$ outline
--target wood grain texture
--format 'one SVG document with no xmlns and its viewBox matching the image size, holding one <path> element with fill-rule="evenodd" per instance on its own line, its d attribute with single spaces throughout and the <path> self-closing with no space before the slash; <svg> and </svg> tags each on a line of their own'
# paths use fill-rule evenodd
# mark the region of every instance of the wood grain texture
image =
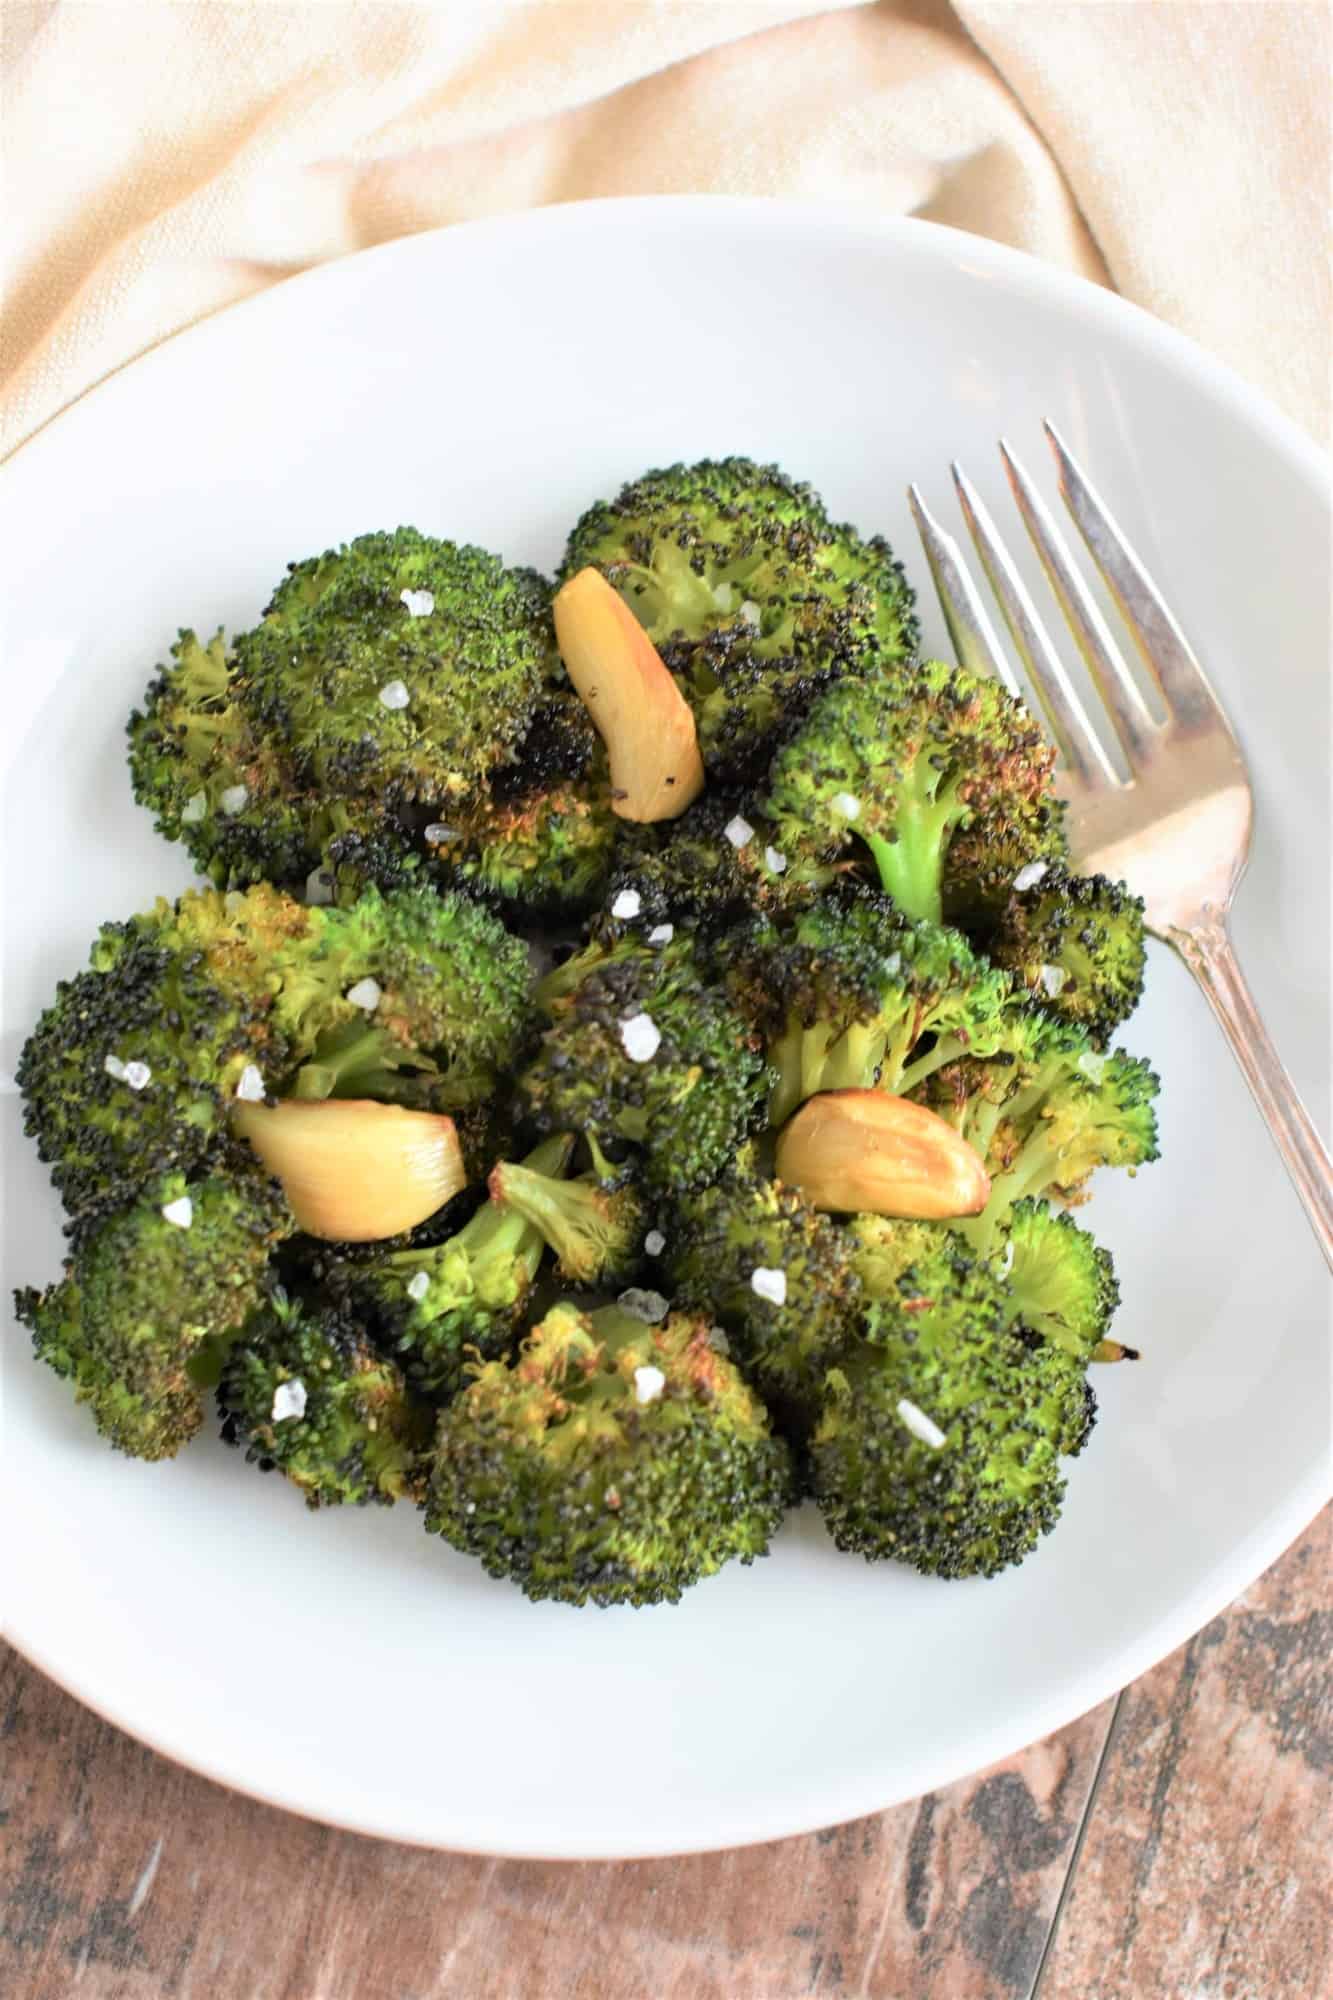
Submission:
<svg viewBox="0 0 1333 2000">
<path fill-rule="evenodd" d="M 233 1795 L 160 1759 L 78 1706 L 11 1653 L 0 1654 L 0 1988 L 6 2000 L 514 2000 L 1022 2000 L 1112 2000 L 1121 1993 L 1212 2000 L 1318 1995 L 1320 1952 L 1328 1950 L 1316 1854 L 1328 1638 L 1320 1624 L 1328 1530 L 1314 1532 L 1234 1609 L 1120 1700 L 1120 1725 L 1107 1748 L 1112 1703 L 991 1771 L 901 1809 L 814 1836 L 721 1855 L 618 1865 L 523 1864 L 437 1854 L 333 1832 Z"/>
</svg>

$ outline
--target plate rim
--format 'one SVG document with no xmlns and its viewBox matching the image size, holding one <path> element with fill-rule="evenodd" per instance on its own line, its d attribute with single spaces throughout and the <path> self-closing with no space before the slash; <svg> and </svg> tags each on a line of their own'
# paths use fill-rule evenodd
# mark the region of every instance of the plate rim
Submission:
<svg viewBox="0 0 1333 2000">
<path fill-rule="evenodd" d="M 687 217 L 715 226 L 784 231 L 822 221 L 835 231 L 877 239 L 877 247 L 924 245 L 930 255 L 991 277 L 1040 304 L 1071 309 L 1089 325 L 1108 324 L 1211 391 L 1326 498 L 1330 472 L 1325 456 L 1298 424 L 1227 363 L 1120 294 L 1009 245 L 915 217 L 882 216 L 855 202 L 701 194 L 622 196 L 547 205 L 418 231 L 329 260 L 197 319 L 99 378 L 0 459 L 0 474 L 40 458 L 63 424 L 91 398 L 112 398 L 166 355 L 227 338 L 237 316 L 284 310 L 289 292 L 347 283 L 350 270 L 437 255 L 444 240 L 621 225 L 630 216 Z M 628 1860 L 714 1852 L 802 1834 L 890 1809 L 984 1769 L 1076 1720 L 1151 1669 L 1241 1595 L 1309 1525 L 1333 1492 L 1333 1467 L 1314 1467 L 1233 1547 L 1210 1586 L 1202 1582 L 1115 1655 L 1113 1667 L 1095 1662 L 1063 1687 L 1061 1698 L 1033 1698 L 1018 1747 L 1002 1720 L 974 1728 L 950 1756 L 902 1761 L 902 1782 L 876 1782 L 872 1766 L 859 1781 L 810 1786 L 811 1808 L 776 1832 L 759 1810 L 729 1812 L 721 1835 L 681 1847 L 659 1842 L 535 1847 L 487 1835 L 484 1845 L 402 1824 L 391 1811 L 341 1810 L 331 1798 L 294 1796 L 281 1782 L 261 1788 L 230 1765 L 228 1757 L 179 1741 L 172 1730 L 133 1725 L 106 1709 L 75 1673 L 50 1661 L 40 1640 L 5 1616 L 3 1636 L 25 1660 L 98 1717 L 173 1762 L 256 1802 L 349 1832 L 433 1850 L 539 1861 Z"/>
</svg>

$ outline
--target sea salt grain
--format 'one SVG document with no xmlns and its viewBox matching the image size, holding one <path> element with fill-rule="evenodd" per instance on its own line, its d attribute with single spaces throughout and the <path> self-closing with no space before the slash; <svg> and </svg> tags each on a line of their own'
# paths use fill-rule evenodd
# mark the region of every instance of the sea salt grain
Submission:
<svg viewBox="0 0 1333 2000">
<path fill-rule="evenodd" d="M 766 865 L 771 872 L 777 874 L 783 874 L 787 866 L 787 860 L 785 854 L 770 845 L 766 847 L 764 856 Z"/>
<path fill-rule="evenodd" d="M 124 1080 L 132 1090 L 139 1091 L 145 1088 L 151 1080 L 152 1072 L 149 1065 L 141 1061 L 132 1061 L 125 1065 Z"/>
<path fill-rule="evenodd" d="M 304 1415 L 307 1404 L 307 1393 L 304 1383 L 297 1377 L 289 1381 L 279 1384 L 274 1393 L 271 1411 L 272 1420 L 276 1423 L 291 1419 L 299 1419 Z"/>
<path fill-rule="evenodd" d="M 674 937 L 674 925 L 670 923 L 663 923 L 652 928 L 648 934 L 648 942 L 653 945 L 665 945 L 671 942 Z"/>
<path fill-rule="evenodd" d="M 739 608 L 739 616 L 747 624 L 756 630 L 760 625 L 761 617 L 758 605 L 752 600 L 743 600 Z"/>
<path fill-rule="evenodd" d="M 659 1255 L 665 1247 L 666 1241 L 665 1235 L 659 1230 L 653 1229 L 648 1232 L 644 1239 L 644 1249 L 647 1255 L 655 1257 Z"/>
<path fill-rule="evenodd" d="M 382 990 L 378 982 L 372 977 L 367 976 L 361 979 L 348 990 L 345 997 L 351 1004 L 368 1012 L 374 1011 L 378 1006 L 382 997 Z"/>
<path fill-rule="evenodd" d="M 1051 998 L 1057 997 L 1066 984 L 1069 976 L 1064 968 L 1051 964 L 1043 964 L 1040 969 L 1039 981 L 1044 992 Z"/>
<path fill-rule="evenodd" d="M 613 918 L 620 920 L 629 920 L 639 916 L 641 908 L 641 897 L 638 891 L 627 889 L 618 893 L 611 904 L 610 913 Z"/>
<path fill-rule="evenodd" d="M 219 804 L 221 811 L 228 815 L 238 814 L 246 805 L 249 795 L 247 785 L 237 784 L 226 788 L 219 795 Z"/>
<path fill-rule="evenodd" d="M 741 816 L 737 815 L 728 822 L 724 829 L 725 836 L 738 851 L 752 839 L 754 832 L 752 825 Z"/>
<path fill-rule="evenodd" d="M 461 838 L 459 830 L 444 823 L 429 823 L 424 830 L 424 839 L 428 845 L 439 845 Z"/>
<path fill-rule="evenodd" d="M 833 809 L 847 820 L 853 820 L 860 816 L 861 802 L 847 791 L 836 793 L 830 802 Z"/>
<path fill-rule="evenodd" d="M 787 1296 L 787 1282 L 785 1270 L 757 1267 L 752 1271 L 750 1283 L 756 1295 L 779 1307 L 785 1304 Z"/>
<path fill-rule="evenodd" d="M 634 1371 L 634 1378 L 636 1402 L 642 1405 L 649 1404 L 660 1397 L 666 1385 L 666 1379 L 663 1371 L 652 1365 L 638 1366 Z"/>
<path fill-rule="evenodd" d="M 378 694 L 379 701 L 387 710 L 396 711 L 405 709 L 409 705 L 410 695 L 407 686 L 401 679 L 394 679 L 381 687 Z"/>
<path fill-rule="evenodd" d="M 661 1044 L 661 1033 L 648 1013 L 640 1013 L 622 1022 L 620 1028 L 621 1041 L 626 1053 L 632 1061 L 642 1063 L 651 1060 Z"/>
<path fill-rule="evenodd" d="M 1013 887 L 1015 891 L 1024 892 L 1040 883 L 1048 871 L 1048 864 L 1043 861 L 1036 861 L 1025 865 L 1018 871 L 1013 879 Z"/>
<path fill-rule="evenodd" d="M 946 1442 L 946 1435 L 930 1418 L 913 1403 L 904 1398 L 896 1404 L 896 1412 L 905 1426 L 914 1436 L 934 1449 L 942 1448 Z"/>
<path fill-rule="evenodd" d="M 162 1206 L 161 1213 L 167 1222 L 182 1229 L 190 1229 L 193 1218 L 193 1206 L 191 1198 L 187 1195 L 178 1198 Z"/>
<path fill-rule="evenodd" d="M 182 825 L 191 825 L 201 823 L 206 816 L 208 805 L 206 794 L 201 791 L 191 796 L 182 810 L 180 817 Z"/>
<path fill-rule="evenodd" d="M 646 1324 L 658 1324 L 665 1318 L 669 1310 L 669 1300 L 658 1291 L 638 1288 L 629 1288 L 618 1296 L 616 1303 L 623 1311 Z"/>
<path fill-rule="evenodd" d="M 246 1102 L 262 1102 L 267 1094 L 262 1074 L 255 1064 L 247 1064 L 242 1071 L 236 1086 L 235 1095 L 238 1100 Z"/>
<path fill-rule="evenodd" d="M 431 591 L 405 589 L 400 592 L 400 600 L 406 608 L 410 617 L 425 617 L 433 613 L 435 606 L 435 597 Z"/>
<path fill-rule="evenodd" d="M 415 1274 L 409 1281 L 406 1287 L 407 1295 L 416 1302 L 423 1300 L 429 1291 L 430 1281 L 428 1273 L 423 1270 Z"/>
<path fill-rule="evenodd" d="M 126 1076 L 126 1064 L 114 1054 L 110 1054 L 104 1060 L 103 1066 L 105 1073 L 118 1081 L 124 1081 Z"/>
<path fill-rule="evenodd" d="M 305 900 L 308 906 L 326 906 L 331 904 L 333 900 L 334 879 L 329 870 L 316 867 L 307 877 L 305 887 Z"/>
</svg>

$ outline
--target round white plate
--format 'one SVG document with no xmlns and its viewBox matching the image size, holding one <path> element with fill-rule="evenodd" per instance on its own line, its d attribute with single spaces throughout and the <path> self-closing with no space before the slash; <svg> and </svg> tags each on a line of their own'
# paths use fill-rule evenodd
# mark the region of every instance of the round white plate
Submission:
<svg viewBox="0 0 1333 2000">
<path fill-rule="evenodd" d="M 404 240 L 299 278 L 174 340 L 95 391 L 19 454 L 0 480 L 0 541 L 7 567 L 4 1069 L 57 977 L 81 966 L 97 924 L 187 884 L 188 867 L 131 802 L 121 751 L 125 716 L 180 624 L 250 623 L 288 559 L 401 520 L 550 567 L 580 507 L 649 464 L 733 451 L 773 459 L 816 482 L 839 513 L 890 536 L 925 585 L 903 495 L 909 478 L 952 520 L 948 460 L 961 458 L 1008 522 L 995 441 L 1003 431 L 1045 479 L 1039 418 L 1054 417 L 1108 496 L 1207 663 L 1245 741 L 1258 801 L 1257 845 L 1235 922 L 1241 951 L 1298 1084 L 1317 1108 L 1327 1097 L 1327 497 L 1318 455 L 1258 397 L 1190 345 L 1116 298 L 969 236 L 814 207 L 673 198 L 560 208 Z M 160 1750 L 264 1799 L 365 1832 L 504 1855 L 622 1857 L 727 1846 L 843 1821 L 957 1778 L 1079 1715 L 1186 1638 L 1257 1575 L 1314 1514 L 1327 1483 L 1326 1274 L 1256 1115 L 1185 974 L 1157 952 L 1147 1001 L 1126 1034 L 1163 1072 L 1163 1161 L 1100 1189 L 1093 1216 L 1124 1281 L 1121 1332 L 1146 1358 L 1098 1375 L 1103 1421 L 1072 1477 L 1065 1521 L 1023 1569 L 991 1582 L 947 1584 L 835 1554 L 811 1512 L 791 1520 L 770 1559 L 703 1584 L 677 1608 L 607 1612 L 532 1604 L 425 1534 L 411 1509 L 306 1513 L 296 1493 L 209 1438 L 163 1467 L 114 1456 L 15 1330 L 4 1343 L 4 1606 L 13 1642 L 76 1695 Z M 3 1104 L 9 1282 L 45 1281 L 59 1265 L 58 1207 L 25 1140 L 12 1082 Z"/>
</svg>

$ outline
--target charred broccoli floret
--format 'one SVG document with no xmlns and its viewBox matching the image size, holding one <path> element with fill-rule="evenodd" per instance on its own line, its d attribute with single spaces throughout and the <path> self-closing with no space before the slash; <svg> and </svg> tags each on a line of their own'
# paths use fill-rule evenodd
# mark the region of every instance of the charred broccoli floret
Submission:
<svg viewBox="0 0 1333 2000">
<path fill-rule="evenodd" d="M 753 796 L 733 789 L 715 788 L 705 793 L 680 820 L 623 827 L 604 895 L 604 909 L 611 911 L 623 895 L 639 899 L 633 922 L 653 928 L 663 924 L 686 926 L 725 959 L 731 926 L 753 913 L 777 914 L 808 905 L 833 877 L 833 870 L 786 856 L 774 843 L 776 835 Z"/>
<path fill-rule="evenodd" d="M 1120 1298 L 1111 1255 L 1065 1211 L 1055 1210 L 1045 1203 L 1022 1199 L 1013 1209 L 998 1266 L 1007 1279 L 1009 1316 L 1082 1362 L 1096 1358 Z"/>
<path fill-rule="evenodd" d="M 1015 880 L 1034 865 L 1061 866 L 1069 859 L 1062 800 L 1050 795 L 1035 801 L 1014 796 L 985 805 L 951 835 L 941 884 L 944 921 L 961 929 L 982 949 L 987 951 L 1010 900 Z"/>
<path fill-rule="evenodd" d="M 640 1193 L 629 1183 L 605 1189 L 594 1172 L 569 1181 L 554 1176 L 535 1158 L 527 1163 L 499 1162 L 492 1171 L 488 1187 L 493 1200 L 508 1205 L 534 1227 L 556 1256 L 560 1276 L 571 1284 L 615 1289 L 629 1284 L 640 1270 L 650 1217 Z"/>
<path fill-rule="evenodd" d="M 918 637 L 912 596 L 902 569 L 882 539 L 862 540 L 851 527 L 832 523 L 814 490 L 769 467 L 734 458 L 653 470 L 585 513 L 571 534 L 562 577 L 594 565 L 617 588 L 642 622 L 694 710 L 704 762 L 711 779 L 732 780 L 759 773 L 771 754 L 775 737 L 824 685 L 842 673 L 863 671 L 910 657 Z"/>
<path fill-rule="evenodd" d="M 543 980 L 536 997 L 550 1021 L 534 1060 L 518 1079 L 518 1100 L 541 1131 L 573 1131 L 585 1137 L 611 1159 L 638 1156 L 645 1193 L 654 1198 L 706 1185 L 735 1153 L 762 1103 L 767 1071 L 752 1036 L 721 994 L 701 978 L 689 939 L 679 936 L 661 948 L 630 940 L 589 947 Z"/>
<path fill-rule="evenodd" d="M 779 829 L 779 846 L 793 854 L 830 863 L 868 849 L 883 888 L 907 916 L 939 921 L 943 912 L 942 885 L 953 835 L 976 814 L 1001 810 L 1018 820 L 1039 811 L 1049 794 L 1054 752 L 1028 711 L 997 683 L 933 661 L 905 673 L 842 680 L 822 694 L 802 726 L 792 733 L 772 762 L 767 808 Z"/>
<path fill-rule="evenodd" d="M 1146 954 L 1143 903 L 1123 886 L 1100 876 L 1078 876 L 1059 864 L 1044 867 L 1037 862 L 1016 879 L 999 929 L 987 945 L 991 958 L 1011 971 L 1017 983 L 1054 1012 L 1082 1026 L 1102 1045 L 1133 1011 L 1141 997 Z"/>
<path fill-rule="evenodd" d="M 16 1295 L 17 1316 L 32 1332 L 36 1355 L 74 1385 L 77 1400 L 87 1404 L 99 1431 L 120 1451 L 147 1460 L 173 1456 L 203 1422 L 202 1388 L 210 1361 L 237 1333 L 261 1297 L 272 1248 L 292 1227 L 279 1190 L 255 1174 L 190 1180 L 172 1173 L 153 1181 L 137 1204 L 83 1229 L 61 1280 L 40 1293 L 28 1287 Z"/>
<path fill-rule="evenodd" d="M 770 1434 L 764 1407 L 712 1341 L 706 1318 L 676 1314 L 654 1327 L 614 1307 L 589 1315 L 561 1302 L 528 1334 L 514 1363 L 486 1363 L 472 1384 L 440 1417 L 427 1502 L 426 1528 L 483 1562 L 490 1575 L 513 1579 L 530 1598 L 603 1605 L 675 1602 L 685 1589 L 732 1559 L 747 1563 L 765 1552 L 791 1498 L 792 1476 L 788 1448 Z"/>
<path fill-rule="evenodd" d="M 958 1245 L 947 1284 L 933 1284 L 927 1302 L 898 1297 L 867 1308 L 864 1338 L 831 1377 L 810 1451 L 815 1496 L 837 1547 L 872 1559 L 897 1558 L 941 1576 L 990 1575 L 1022 1559 L 1057 1521 L 1065 1488 L 1058 1457 L 1081 1447 L 1091 1426 L 1094 1407 L 1080 1372 L 1059 1349 L 1030 1345 L 1006 1328 L 1002 1286 L 988 1268 L 970 1261 Z M 931 1257 L 936 1279 L 948 1267 Z"/>
<path fill-rule="evenodd" d="M 131 767 L 136 797 L 154 811 L 162 832 L 184 841 L 200 867 L 221 885 L 300 881 L 321 863 L 392 886 L 425 856 L 424 827 L 448 818 L 450 807 L 485 794 L 492 772 L 513 760 L 539 700 L 552 646 L 547 585 L 533 571 L 506 569 L 496 556 L 403 529 L 373 534 L 289 568 L 258 626 L 236 637 L 229 659 L 217 639 L 207 649 L 186 633 L 130 723 Z"/>
<path fill-rule="evenodd" d="M 254 1312 L 224 1364 L 217 1392 L 224 1440 L 245 1447 L 247 1459 L 265 1471 L 277 1469 L 303 1492 L 308 1506 L 381 1503 L 422 1496 L 433 1413 L 409 1395 L 398 1367 L 373 1351 L 358 1323 L 330 1304 L 290 1299 L 280 1288 Z"/>
</svg>

